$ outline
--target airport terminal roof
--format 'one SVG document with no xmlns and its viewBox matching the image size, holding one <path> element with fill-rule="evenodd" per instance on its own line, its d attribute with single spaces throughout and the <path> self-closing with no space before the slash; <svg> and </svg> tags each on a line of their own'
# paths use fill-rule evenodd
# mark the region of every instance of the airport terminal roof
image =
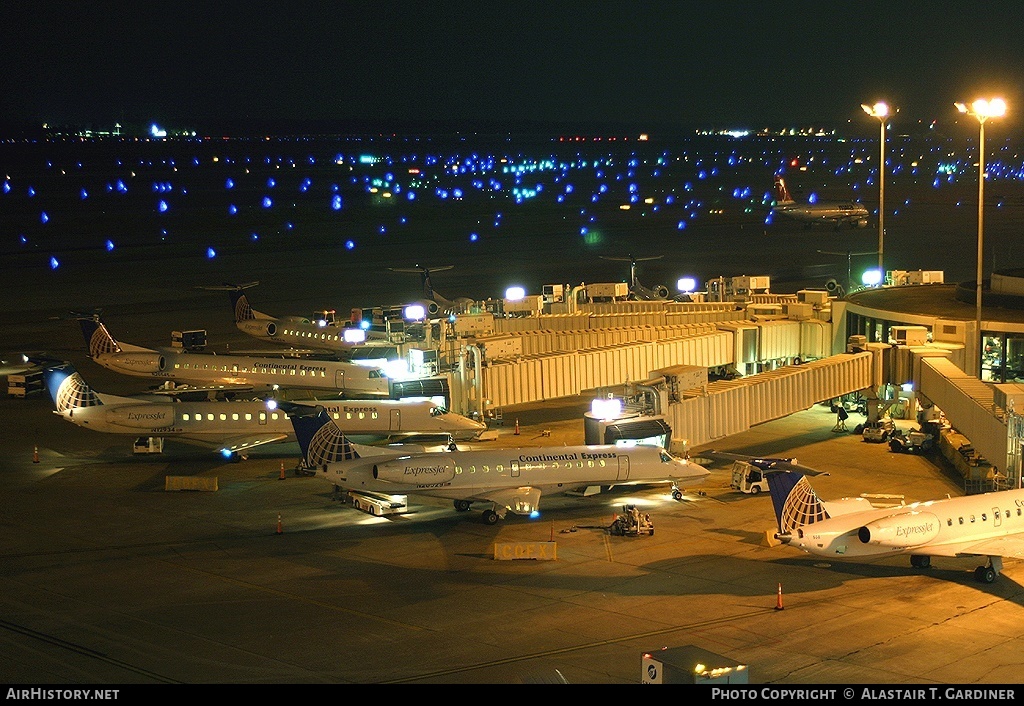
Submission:
<svg viewBox="0 0 1024 706">
<path fill-rule="evenodd" d="M 863 290 L 846 296 L 847 301 L 853 304 L 873 309 L 900 313 L 930 316 L 955 320 L 974 321 L 976 314 L 976 307 L 973 301 L 969 304 L 957 298 L 958 284 L 924 284 Z M 1024 324 L 1024 309 L 996 306 L 984 304 L 982 314 L 983 320 L 1019 324 Z M 987 290 L 984 298 L 988 300 Z"/>
</svg>

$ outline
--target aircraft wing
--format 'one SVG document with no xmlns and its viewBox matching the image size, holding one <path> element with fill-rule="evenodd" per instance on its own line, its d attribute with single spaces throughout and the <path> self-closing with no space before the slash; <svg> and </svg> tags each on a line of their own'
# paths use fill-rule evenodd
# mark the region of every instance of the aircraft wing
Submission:
<svg viewBox="0 0 1024 706">
<path fill-rule="evenodd" d="M 708 459 L 715 462 L 745 461 L 760 468 L 765 471 L 775 470 L 782 471 L 797 471 L 807 476 L 829 475 L 827 471 L 822 471 L 799 464 L 795 458 L 786 458 L 759 456 L 754 456 L 711 450 L 693 452 L 690 456 L 692 460 L 703 459 Z"/>
<path fill-rule="evenodd" d="M 997 556 L 1009 558 L 1024 558 L 1024 536 L 1018 534 L 973 541 L 962 542 L 948 545 L 940 545 L 928 547 L 926 553 L 933 556 L 959 557 L 964 556 Z"/>
<path fill-rule="evenodd" d="M 541 493 L 541 489 L 530 486 L 521 486 L 512 488 L 502 488 L 474 495 L 472 500 L 493 502 L 517 514 L 530 514 L 538 508 Z"/>
<path fill-rule="evenodd" d="M 228 450 L 234 452 L 244 452 L 259 446 L 289 440 L 289 435 L 282 433 L 252 433 L 221 438 L 214 440 L 209 438 L 193 437 L 186 434 L 167 437 L 173 440 L 177 440 L 205 448 L 216 450 Z"/>
<path fill-rule="evenodd" d="M 235 385 L 226 384 L 222 385 L 199 386 L 185 385 L 180 385 L 173 387 L 159 387 L 148 390 L 147 394 L 173 396 L 181 395 L 187 393 L 207 393 L 230 392 L 255 392 L 257 388 L 250 384 L 241 384 Z"/>
</svg>

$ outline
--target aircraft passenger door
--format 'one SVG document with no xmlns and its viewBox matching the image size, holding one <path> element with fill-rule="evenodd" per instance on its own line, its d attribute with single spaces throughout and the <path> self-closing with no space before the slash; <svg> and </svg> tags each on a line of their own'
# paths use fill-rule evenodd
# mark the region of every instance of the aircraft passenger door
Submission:
<svg viewBox="0 0 1024 706">
<path fill-rule="evenodd" d="M 259 425 L 266 425 L 267 423 L 268 415 L 266 411 L 259 411 L 257 415 L 258 417 L 258 421 Z"/>
<path fill-rule="evenodd" d="M 518 461 L 510 461 L 511 475 L 513 477 L 520 477 L 520 467 Z"/>
<path fill-rule="evenodd" d="M 391 409 L 390 412 L 390 427 L 389 427 L 391 431 L 401 431 L 401 418 L 400 420 L 401 411 L 397 409 Z"/>
<path fill-rule="evenodd" d="M 335 388 L 338 390 L 345 390 L 345 376 L 343 370 L 336 371 Z"/>
<path fill-rule="evenodd" d="M 629 479 L 629 457 L 626 455 L 619 455 L 618 459 L 617 480 L 622 481 Z"/>
<path fill-rule="evenodd" d="M 994 527 L 998 527 L 1001 526 L 1001 512 L 999 508 L 995 507 L 993 509 Z"/>
</svg>

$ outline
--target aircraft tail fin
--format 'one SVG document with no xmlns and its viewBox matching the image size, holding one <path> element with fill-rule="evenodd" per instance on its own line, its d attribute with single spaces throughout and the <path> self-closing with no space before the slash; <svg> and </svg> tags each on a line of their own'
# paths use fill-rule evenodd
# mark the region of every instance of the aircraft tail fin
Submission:
<svg viewBox="0 0 1024 706">
<path fill-rule="evenodd" d="M 357 459 L 361 458 L 353 446 L 327 413 L 322 406 L 310 407 L 304 410 L 301 405 L 293 405 L 288 411 L 305 464 L 310 467 L 320 467 L 332 462 Z"/>
<path fill-rule="evenodd" d="M 803 473 L 790 470 L 770 471 L 766 473 L 780 534 L 786 535 L 798 528 L 830 518 L 828 513 Z"/>
<path fill-rule="evenodd" d="M 240 287 L 229 291 L 229 295 L 234 313 L 236 324 L 242 321 L 253 320 L 257 318 L 254 313 L 252 308 L 248 302 L 244 289 Z"/>
<path fill-rule="evenodd" d="M 102 405 L 103 403 L 99 396 L 84 380 L 70 362 L 62 365 L 45 368 L 43 373 L 44 383 L 55 405 L 57 412 L 62 413 L 67 410 Z"/>
<path fill-rule="evenodd" d="M 788 204 L 794 202 L 786 185 L 784 179 L 780 176 L 775 176 L 775 198 L 777 204 Z"/>
<path fill-rule="evenodd" d="M 94 358 L 100 355 L 121 352 L 122 348 L 109 332 L 98 316 L 79 318 L 79 320 L 89 356 Z"/>
</svg>

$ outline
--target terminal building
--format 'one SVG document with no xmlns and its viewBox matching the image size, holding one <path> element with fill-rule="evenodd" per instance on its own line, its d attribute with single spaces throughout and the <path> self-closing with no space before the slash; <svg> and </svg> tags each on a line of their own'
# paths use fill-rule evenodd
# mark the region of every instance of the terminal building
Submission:
<svg viewBox="0 0 1024 706">
<path fill-rule="evenodd" d="M 549 288 L 523 306 L 454 318 L 438 352 L 449 377 L 453 411 L 482 418 L 501 417 L 502 408 L 580 394 L 621 400 L 621 412 L 588 414 L 586 443 L 607 443 L 635 438 L 667 439 L 674 451 L 692 449 L 820 403 L 838 405 L 856 398 L 869 423 L 884 415 L 918 422 L 943 419 L 948 429 L 938 445 L 963 474 L 967 493 L 1020 485 L 1024 423 L 1016 410 L 1024 405 L 1024 271 L 995 272 L 986 290 L 979 336 L 974 283 L 945 285 L 940 272 L 890 272 L 891 286 L 867 289 L 840 298 L 828 289 L 772 294 L 766 277 L 718 278 L 707 292 L 688 301 L 635 301 L 613 294 L 596 302 L 568 286 L 553 298 Z M 629 431 L 634 422 L 639 437 Z"/>
</svg>

